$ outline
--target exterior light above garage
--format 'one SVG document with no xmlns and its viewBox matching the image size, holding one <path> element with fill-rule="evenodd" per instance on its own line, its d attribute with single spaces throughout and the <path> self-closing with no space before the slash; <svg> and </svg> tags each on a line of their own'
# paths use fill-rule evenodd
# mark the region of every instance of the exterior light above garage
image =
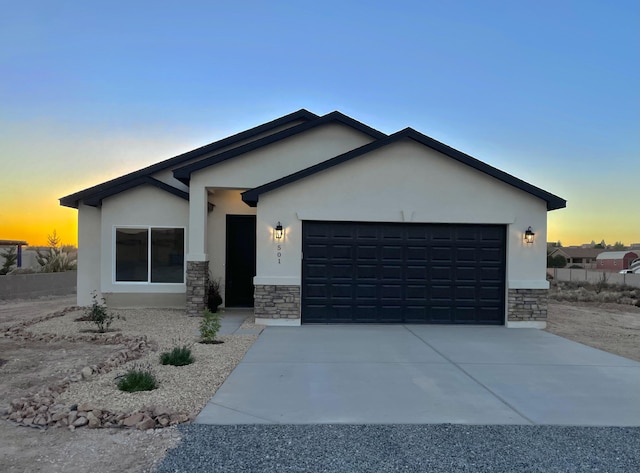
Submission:
<svg viewBox="0 0 640 473">
<path fill-rule="evenodd" d="M 278 223 L 274 229 L 274 236 L 276 240 L 280 240 L 283 238 L 284 232 L 283 228 L 280 222 L 278 222 Z"/>
<path fill-rule="evenodd" d="M 533 244 L 534 240 L 535 234 L 532 230 L 531 226 L 530 225 L 526 231 L 525 230 L 524 237 L 524 241 L 528 244 Z"/>
</svg>

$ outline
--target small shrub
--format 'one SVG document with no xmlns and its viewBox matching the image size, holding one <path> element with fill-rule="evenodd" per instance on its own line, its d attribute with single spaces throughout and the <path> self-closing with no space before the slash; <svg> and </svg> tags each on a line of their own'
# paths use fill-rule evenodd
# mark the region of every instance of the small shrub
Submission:
<svg viewBox="0 0 640 473">
<path fill-rule="evenodd" d="M 600 276 L 599 280 L 593 285 L 594 290 L 596 294 L 600 294 L 601 292 L 609 286 L 608 281 L 608 276 L 606 273 L 602 273 Z"/>
<path fill-rule="evenodd" d="M 107 310 L 104 299 L 98 299 L 96 291 L 92 291 L 92 304 L 85 312 L 85 320 L 95 323 L 98 328 L 98 332 L 103 333 L 108 330 L 115 317 L 114 315 Z"/>
<path fill-rule="evenodd" d="M 218 313 L 214 313 L 207 309 L 205 309 L 203 313 L 203 318 L 200 324 L 200 334 L 204 343 L 211 343 L 215 342 L 217 334 L 221 327 L 221 317 Z"/>
<path fill-rule="evenodd" d="M 135 366 L 120 377 L 117 383 L 118 389 L 122 391 L 129 392 L 150 391 L 156 389 L 158 385 L 156 378 L 151 370 L 150 366 Z"/>
<path fill-rule="evenodd" d="M 185 345 L 181 347 L 175 347 L 169 352 L 163 352 L 160 356 L 160 361 L 162 365 L 184 366 L 193 363 L 195 360 L 192 354 L 191 349 Z"/>
<path fill-rule="evenodd" d="M 207 308 L 212 312 L 217 312 L 219 306 L 222 304 L 223 300 L 221 296 L 221 283 L 220 279 L 214 279 L 209 275 L 208 289 Z"/>
</svg>

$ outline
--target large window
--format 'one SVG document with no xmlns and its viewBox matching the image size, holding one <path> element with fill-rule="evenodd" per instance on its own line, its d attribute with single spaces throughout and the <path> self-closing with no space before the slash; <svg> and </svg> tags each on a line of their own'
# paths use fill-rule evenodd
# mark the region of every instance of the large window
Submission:
<svg viewBox="0 0 640 473">
<path fill-rule="evenodd" d="M 178 283 L 184 283 L 184 228 L 140 228 L 118 227 L 115 232 L 115 278 L 116 282 Z"/>
</svg>

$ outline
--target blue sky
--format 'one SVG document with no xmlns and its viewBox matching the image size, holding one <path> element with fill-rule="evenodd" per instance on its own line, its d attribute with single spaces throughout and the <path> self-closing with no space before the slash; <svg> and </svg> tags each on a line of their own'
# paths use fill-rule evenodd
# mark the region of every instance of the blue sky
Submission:
<svg viewBox="0 0 640 473">
<path fill-rule="evenodd" d="M 34 241 L 57 227 L 64 240 L 75 244 L 75 210 L 57 208 L 57 198 L 304 107 L 320 115 L 336 109 L 385 132 L 411 127 L 569 200 L 567 209 L 549 213 L 549 239 L 569 244 L 597 239 L 640 243 L 640 1 L 471 1 L 319 2 L 195 1 L 27 2 L 4 2 L 0 22 L 0 161 L 4 170 L 0 178 L 0 238 L 29 238 Z"/>
</svg>

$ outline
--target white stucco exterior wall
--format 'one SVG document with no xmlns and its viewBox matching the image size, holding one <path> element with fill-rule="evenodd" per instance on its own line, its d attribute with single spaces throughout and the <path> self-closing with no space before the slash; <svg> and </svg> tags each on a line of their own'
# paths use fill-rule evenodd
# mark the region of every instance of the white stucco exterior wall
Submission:
<svg viewBox="0 0 640 473">
<path fill-rule="evenodd" d="M 193 173 L 190 182 L 190 193 L 193 207 L 194 196 L 198 196 L 207 189 L 249 189 L 296 172 L 350 150 L 371 142 L 373 138 L 346 125 L 331 123 L 310 130 L 215 165 Z M 199 220 L 200 210 L 192 210 L 190 247 L 194 258 L 190 255 L 188 260 L 203 261 L 198 256 L 207 252 L 206 245 L 200 237 L 200 233 L 206 234 L 209 222 Z M 212 237 L 208 234 L 206 239 L 211 241 Z"/>
<path fill-rule="evenodd" d="M 546 202 L 408 139 L 370 153 L 260 196 L 257 215 L 257 273 L 254 284 L 299 285 L 301 276 L 302 220 L 394 222 L 498 224 L 507 225 L 507 288 L 548 289 L 546 278 Z M 286 236 L 283 242 L 276 242 L 272 235 L 273 227 L 279 220 L 284 227 Z M 536 234 L 535 244 L 526 245 L 522 235 L 529 225 Z M 278 243 L 282 245 L 280 263 L 276 255 Z"/>
<path fill-rule="evenodd" d="M 185 246 L 188 241 L 189 202 L 181 198 L 152 186 L 145 185 L 128 190 L 103 200 L 102 207 L 102 216 L 100 224 L 100 269 L 101 289 L 103 293 L 184 293 L 186 289 L 185 284 L 141 283 L 135 283 L 115 282 L 115 228 L 121 226 L 134 226 L 179 227 L 185 229 Z"/>
<path fill-rule="evenodd" d="M 81 204 L 78 207 L 78 255 L 77 278 L 77 304 L 80 306 L 90 305 L 92 301 L 92 292 L 96 291 L 98 297 L 102 297 L 100 279 L 101 269 L 101 262 L 100 258 L 102 241 L 101 236 L 101 209 Z"/>
</svg>

